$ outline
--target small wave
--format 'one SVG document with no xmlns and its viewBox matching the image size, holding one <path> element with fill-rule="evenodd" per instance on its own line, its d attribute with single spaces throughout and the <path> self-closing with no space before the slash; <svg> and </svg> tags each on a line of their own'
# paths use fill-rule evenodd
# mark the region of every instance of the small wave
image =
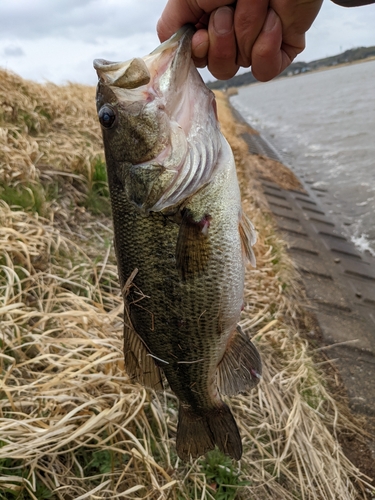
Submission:
<svg viewBox="0 0 375 500">
<path fill-rule="evenodd" d="M 312 184 L 312 187 L 317 188 L 328 188 L 329 186 L 329 184 L 323 181 L 317 181 Z"/>
<path fill-rule="evenodd" d="M 312 143 L 314 144 L 309 144 L 309 148 L 310 150 L 315 152 L 318 151 L 320 152 L 325 147 L 320 144 L 316 144 Z"/>
<path fill-rule="evenodd" d="M 375 250 L 371 247 L 373 246 L 370 245 L 374 243 L 372 241 L 368 239 L 368 235 L 364 233 L 362 233 L 359 237 L 353 236 L 351 236 L 351 240 L 354 244 L 360 251 L 364 252 L 368 251 L 371 255 L 375 257 Z"/>
</svg>

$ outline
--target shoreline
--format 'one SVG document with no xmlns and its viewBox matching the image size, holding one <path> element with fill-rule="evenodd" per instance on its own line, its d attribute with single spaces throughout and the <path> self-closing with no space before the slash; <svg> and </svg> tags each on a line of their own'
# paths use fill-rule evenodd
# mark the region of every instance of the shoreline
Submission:
<svg viewBox="0 0 375 500">
<path fill-rule="evenodd" d="M 287 76 L 282 76 L 278 77 L 281 79 L 287 79 L 295 77 L 303 76 L 314 73 L 337 69 L 344 67 L 356 65 L 365 63 L 370 62 L 375 60 L 375 56 L 371 56 L 367 58 L 359 60 L 351 61 L 334 65 L 324 66 L 314 69 L 301 73 L 296 74 Z M 257 82 L 260 83 L 270 83 L 268 82 Z M 279 78 L 275 79 L 271 81 L 273 81 L 277 80 Z"/>
<path fill-rule="evenodd" d="M 279 76 L 268 82 L 260 82 L 260 81 L 239 86 L 230 86 L 226 89 L 220 89 L 223 93 L 232 92 L 230 95 L 237 95 L 232 91 L 236 91 L 238 94 L 238 88 L 245 87 L 262 85 L 266 84 L 273 83 L 278 80 L 287 79 L 306 76 L 310 74 L 327 71 L 349 66 L 361 64 L 369 62 L 375 61 L 375 55 L 365 59 L 342 63 L 336 65 L 326 66 L 315 69 L 301 73 L 291 75 Z"/>
<path fill-rule="evenodd" d="M 309 73 L 326 70 L 338 68 L 348 66 L 365 63 L 368 62 L 373 61 L 375 60 L 375 56 L 371 56 L 364 59 L 362 59 L 350 61 L 344 63 L 340 63 L 336 65 L 323 66 L 323 67 L 312 70 L 307 73 Z M 294 76 L 298 76 L 300 75 L 296 75 Z"/>
</svg>

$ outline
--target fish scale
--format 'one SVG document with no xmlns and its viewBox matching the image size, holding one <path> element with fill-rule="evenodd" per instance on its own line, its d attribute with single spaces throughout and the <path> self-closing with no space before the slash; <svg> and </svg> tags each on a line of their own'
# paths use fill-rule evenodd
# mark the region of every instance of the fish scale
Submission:
<svg viewBox="0 0 375 500">
<path fill-rule="evenodd" d="M 113 216 L 115 247 L 121 285 L 125 303 L 124 340 L 125 366 L 131 378 L 155 389 L 162 389 L 162 372 L 179 400 L 179 416 L 176 443 L 178 455 L 184 459 L 198 456 L 217 446 L 225 453 L 239 460 L 242 452 L 241 438 L 230 410 L 221 398 L 221 393 L 226 394 L 249 390 L 258 383 L 261 371 L 261 362 L 256 348 L 237 326 L 243 302 L 243 291 L 246 258 L 252 258 L 251 245 L 255 239 L 251 224 L 242 213 L 240 196 L 233 155 L 218 126 L 213 95 L 205 86 L 190 59 L 192 28 L 186 27 L 144 59 L 145 67 L 140 62 L 114 63 L 99 60 L 94 63 L 99 76 L 97 99 L 98 114 L 102 127 Z M 194 97 L 194 114 L 189 106 L 189 95 Z M 167 105 L 169 99 L 178 106 L 177 116 L 171 104 Z M 140 145 L 138 157 L 134 137 Z M 191 120 L 189 129 L 186 116 Z M 139 72 L 132 74 L 132 67 Z"/>
</svg>

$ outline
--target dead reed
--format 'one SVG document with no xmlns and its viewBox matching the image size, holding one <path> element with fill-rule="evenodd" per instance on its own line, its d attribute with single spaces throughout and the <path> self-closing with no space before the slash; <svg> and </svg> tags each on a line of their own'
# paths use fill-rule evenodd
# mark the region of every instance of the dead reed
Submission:
<svg viewBox="0 0 375 500">
<path fill-rule="evenodd" d="M 39 500 L 50 498 L 83 500 L 104 498 L 173 499 L 257 499 L 352 500 L 366 497 L 364 479 L 343 454 L 336 436 L 338 426 L 349 425 L 326 388 L 324 380 L 313 360 L 306 341 L 300 336 L 296 319 L 302 315 L 297 300 L 299 290 L 295 274 L 280 240 L 275 236 L 270 218 L 258 208 L 263 204 L 252 184 L 248 159 L 235 135 L 235 127 L 223 100 L 219 99 L 224 129 L 235 151 L 243 192 L 245 210 L 258 228 L 257 269 L 248 271 L 242 327 L 254 338 L 263 358 L 264 376 L 256 392 L 231 398 L 231 405 L 243 437 L 244 455 L 239 465 L 215 452 L 189 464 L 182 463 L 176 456 L 174 442 L 176 427 L 177 406 L 175 397 L 168 390 L 160 398 L 128 380 L 124 370 L 122 347 L 122 325 L 123 305 L 117 279 L 109 220 L 78 208 L 69 186 L 79 193 L 80 184 L 68 183 L 67 190 L 50 199 L 46 217 L 0 201 L 0 497 Z M 33 180 L 44 186 L 43 171 L 53 178 L 55 170 L 68 175 L 90 177 L 95 160 L 100 154 L 101 142 L 94 109 L 94 89 L 77 86 L 38 85 L 2 71 L 0 130 L 0 186 Z M 67 216 L 59 218 L 57 207 L 63 208 Z M 64 204 L 65 192 L 70 202 Z"/>
</svg>

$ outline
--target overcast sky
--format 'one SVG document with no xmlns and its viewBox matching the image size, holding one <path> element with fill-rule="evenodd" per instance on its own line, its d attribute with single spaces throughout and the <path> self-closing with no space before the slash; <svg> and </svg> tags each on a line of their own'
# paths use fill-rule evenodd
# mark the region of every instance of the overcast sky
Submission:
<svg viewBox="0 0 375 500">
<path fill-rule="evenodd" d="M 115 61 L 127 60 L 133 57 L 142 56 L 152 51 L 159 43 L 156 35 L 155 26 L 167 0 L 0 0 L 0 66 L 13 71 L 26 78 L 42 82 L 48 80 L 60 84 L 69 81 L 90 84 L 96 84 L 96 75 L 91 63 L 94 58 L 102 58 Z M 317 19 L 307 35 L 307 47 L 297 60 L 309 61 L 338 53 L 354 47 L 375 45 L 375 5 L 349 9 L 337 6 L 328 0 L 326 0 Z M 205 72 L 204 79 L 209 78 L 209 73 Z"/>
</svg>

